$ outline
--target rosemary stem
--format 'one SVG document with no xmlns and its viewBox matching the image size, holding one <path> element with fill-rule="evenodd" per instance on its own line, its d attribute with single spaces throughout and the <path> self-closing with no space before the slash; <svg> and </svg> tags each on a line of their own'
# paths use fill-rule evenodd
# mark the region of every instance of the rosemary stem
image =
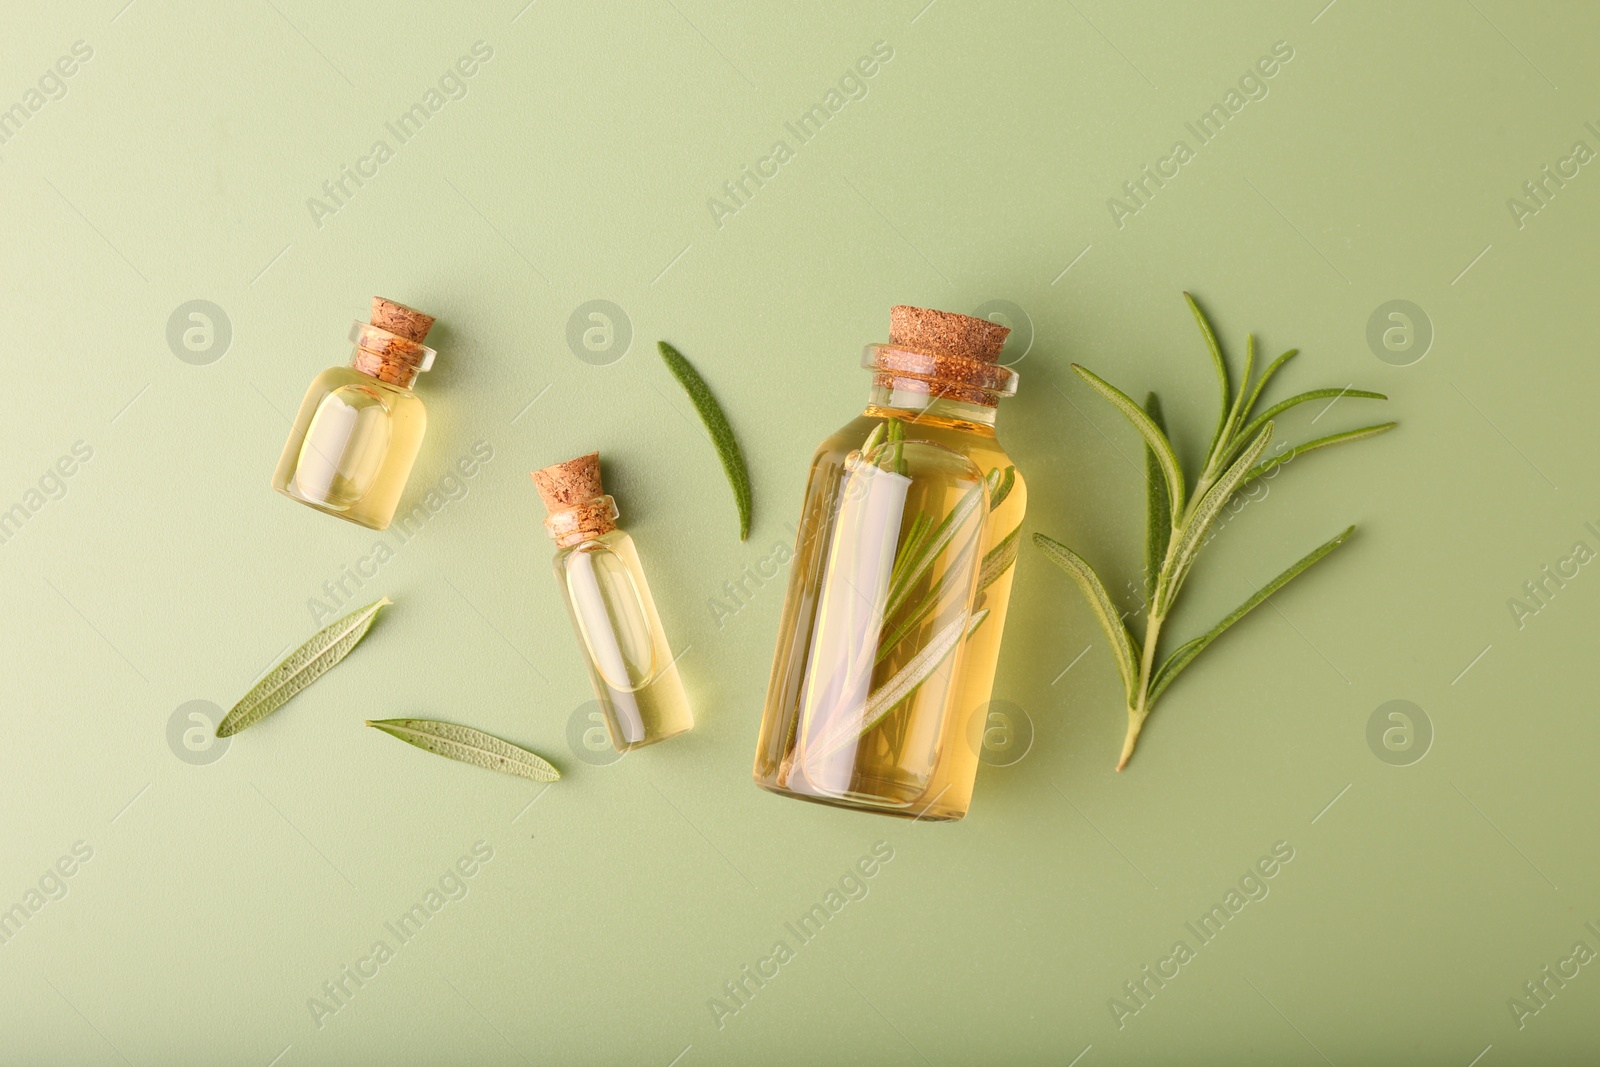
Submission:
<svg viewBox="0 0 1600 1067">
<path fill-rule="evenodd" d="M 1129 723 L 1124 745 L 1117 767 L 1120 772 L 1127 764 L 1134 750 L 1144 722 L 1149 713 L 1148 695 L 1154 669 L 1156 648 L 1166 615 L 1152 612 L 1147 618 L 1144 642 L 1134 698 L 1129 703 L 1128 709 Z"/>
</svg>

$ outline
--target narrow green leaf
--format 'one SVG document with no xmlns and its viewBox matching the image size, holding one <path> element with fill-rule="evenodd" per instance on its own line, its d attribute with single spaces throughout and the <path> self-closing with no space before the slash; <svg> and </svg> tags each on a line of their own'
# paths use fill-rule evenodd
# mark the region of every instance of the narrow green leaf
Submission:
<svg viewBox="0 0 1600 1067">
<path fill-rule="evenodd" d="M 984 483 L 978 482 L 970 487 L 918 548 L 916 555 L 907 564 L 898 583 L 892 581 L 885 616 L 893 615 L 903 604 L 911 589 L 922 579 L 937 557 L 953 539 L 961 526 L 983 502 Z"/>
<path fill-rule="evenodd" d="M 1009 495 L 1014 487 L 1016 479 L 1016 471 L 1014 466 L 1008 465 L 1000 475 L 998 481 L 998 485 L 991 493 L 989 506 L 991 511 L 998 508 Z"/>
<path fill-rule="evenodd" d="M 1250 381 L 1256 358 L 1256 335 L 1247 333 L 1247 354 L 1240 388 L 1226 417 L 1222 433 L 1216 445 L 1216 454 L 1208 457 L 1207 471 L 1225 467 L 1241 444 L 1250 440 L 1253 435 L 1251 431 L 1238 429 L 1244 417 L 1243 406 L 1246 400 L 1246 388 Z"/>
<path fill-rule="evenodd" d="M 881 722 L 892 710 L 910 697 L 940 666 L 965 637 L 971 620 L 964 611 L 938 631 L 925 647 L 882 685 L 872 692 L 858 711 L 857 725 L 846 724 L 824 739 L 820 747 L 807 753 L 806 759 L 820 759 L 830 755 L 852 738 L 863 736 Z"/>
<path fill-rule="evenodd" d="M 1145 453 L 1145 469 L 1147 484 L 1146 528 L 1143 595 L 1147 602 L 1153 598 L 1162 564 L 1172 533 L 1172 519 L 1166 485 L 1162 472 L 1159 459 L 1154 450 L 1147 446 Z M 1147 396 L 1145 407 L 1147 413 L 1158 429 L 1165 433 L 1165 424 L 1158 396 L 1153 390 Z"/>
<path fill-rule="evenodd" d="M 1269 421 L 1255 439 L 1204 496 L 1184 527 L 1177 543 L 1166 562 L 1166 567 L 1154 598 L 1153 614 L 1165 615 L 1173 603 L 1215 517 L 1246 479 L 1271 437 L 1275 425 Z"/>
<path fill-rule="evenodd" d="M 1299 456 L 1312 451 L 1330 446 L 1372 437 L 1386 432 L 1396 426 L 1397 422 L 1392 421 L 1381 424 L 1335 434 L 1304 443 L 1275 456 L 1252 469 L 1240 485 L 1246 484 L 1260 477 L 1276 467 L 1289 462 Z"/>
<path fill-rule="evenodd" d="M 1242 418 L 1250 419 L 1251 414 L 1270 380 L 1282 366 L 1299 353 L 1299 349 L 1290 349 L 1281 355 L 1270 364 L 1256 383 L 1242 409 Z M 1246 436 L 1241 433 L 1240 437 Z"/>
<path fill-rule="evenodd" d="M 393 603 L 387 596 L 340 618 L 319 631 L 264 676 L 224 717 L 216 726 L 216 736 L 220 738 L 236 734 L 278 710 L 294 696 L 343 659 L 366 634 L 381 607 Z"/>
<path fill-rule="evenodd" d="M 1016 558 L 1021 525 L 1019 524 L 987 553 L 982 562 L 977 591 L 981 593 L 992 584 L 1012 566 Z"/>
<path fill-rule="evenodd" d="M 542 782 L 553 782 L 560 778 L 560 771 L 538 755 L 502 739 L 470 727 L 433 720 L 401 718 L 375 721 L 367 719 L 366 724 L 423 750 L 486 769 Z"/>
<path fill-rule="evenodd" d="M 900 419 L 890 419 L 888 423 L 887 442 L 893 446 L 890 457 L 894 472 L 903 476 L 908 474 L 908 466 L 904 458 L 905 425 Z"/>
<path fill-rule="evenodd" d="M 973 615 L 971 622 L 966 631 L 965 637 L 969 640 L 982 624 L 991 614 L 991 609 L 984 608 Z"/>
<path fill-rule="evenodd" d="M 1081 365 L 1073 363 L 1072 368 L 1078 375 L 1116 407 L 1134 426 L 1144 439 L 1146 444 L 1156 455 L 1166 481 L 1172 514 L 1181 513 L 1186 497 L 1184 477 L 1174 449 L 1164 433 L 1139 406 L 1125 394 Z"/>
<path fill-rule="evenodd" d="M 1099 577 L 1088 563 L 1063 545 L 1040 533 L 1034 533 L 1033 540 L 1049 559 L 1068 573 L 1079 585 L 1112 646 L 1113 656 L 1131 702 L 1134 695 L 1139 655 L 1134 641 Z"/>
<path fill-rule="evenodd" d="M 1152 707 L 1164 690 L 1194 658 L 1219 636 L 1290 581 L 1349 539 L 1356 528 L 1352 525 L 1302 558 L 1256 592 L 1212 629 L 1176 649 L 1157 670 L 1153 678 L 1147 707 Z"/>
<path fill-rule="evenodd" d="M 880 635 L 874 659 L 874 664 L 880 663 L 890 655 L 901 641 L 918 627 L 960 583 L 964 583 L 968 575 L 964 568 L 964 557 L 971 550 L 977 539 L 973 538 L 965 542 L 952 559 L 939 578 L 923 596 L 886 635 Z"/>
<path fill-rule="evenodd" d="M 1208 318 L 1190 293 L 1185 291 L 1183 295 L 1206 341 L 1218 380 L 1220 395 L 1220 406 L 1217 426 L 1207 453 L 1208 458 L 1215 454 L 1224 434 L 1232 399 L 1228 369 L 1216 334 Z M 1175 506 L 1174 513 L 1181 511 L 1181 506 Z"/>
<path fill-rule="evenodd" d="M 933 527 L 932 519 L 924 512 L 919 511 L 914 517 L 907 535 L 898 550 L 891 571 L 890 590 L 897 588 L 907 568 L 916 557 L 926 537 Z"/>
<path fill-rule="evenodd" d="M 861 446 L 860 451 L 863 457 L 868 457 L 883 440 L 886 432 L 885 423 L 880 421 L 876 423 Z"/>
<path fill-rule="evenodd" d="M 1241 441 L 1251 439 L 1267 421 L 1272 421 L 1281 413 L 1302 403 L 1318 399 L 1347 397 L 1384 400 L 1388 399 L 1386 395 L 1370 391 L 1351 389 L 1323 388 L 1302 393 L 1280 402 L 1267 409 L 1245 426 L 1237 435 Z"/>
<path fill-rule="evenodd" d="M 702 377 L 680 352 L 666 341 L 659 341 L 658 347 L 666 365 L 687 393 L 711 436 L 722 466 L 732 489 L 738 511 L 741 542 L 748 537 L 751 514 L 751 485 L 743 456 L 726 416 Z"/>
</svg>

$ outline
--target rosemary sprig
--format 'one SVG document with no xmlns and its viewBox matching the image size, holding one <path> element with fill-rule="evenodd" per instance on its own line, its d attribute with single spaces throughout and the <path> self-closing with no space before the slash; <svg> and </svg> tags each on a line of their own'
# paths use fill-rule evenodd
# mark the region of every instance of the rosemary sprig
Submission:
<svg viewBox="0 0 1600 1067">
<path fill-rule="evenodd" d="M 434 720 L 401 718 L 386 720 L 367 720 L 365 724 L 426 751 L 483 768 L 542 782 L 552 782 L 561 778 L 558 770 L 538 755 L 504 740 L 471 727 Z"/>
<path fill-rule="evenodd" d="M 733 491 L 739 516 L 740 541 L 748 539 L 751 518 L 751 483 L 742 453 L 725 414 L 701 376 L 682 354 L 666 341 L 659 341 L 658 348 L 668 368 L 687 393 L 710 434 L 723 469 Z"/>
<path fill-rule="evenodd" d="M 292 652 L 257 683 L 218 723 L 215 734 L 220 738 L 231 736 L 272 714 L 346 656 L 365 635 L 381 608 L 392 603 L 388 597 L 383 598 L 334 621 Z"/>
<path fill-rule="evenodd" d="M 966 555 L 980 544 L 988 515 L 1005 500 L 1016 484 L 1015 467 L 992 468 L 980 483 L 973 484 L 938 522 L 920 510 L 909 518 L 892 562 L 882 627 L 871 664 L 876 669 L 916 633 L 966 576 Z M 865 706 L 843 715 L 843 727 L 832 727 L 824 752 L 835 752 L 849 737 L 863 737 L 906 702 L 964 640 L 971 637 L 991 612 L 982 603 L 982 593 L 1014 564 L 1020 524 L 986 552 L 980 564 L 975 606 L 955 623 L 946 623 L 912 658 L 869 695 Z M 910 468 L 904 456 L 905 428 L 899 419 L 890 419 L 875 425 L 857 453 L 863 461 L 904 477 Z M 941 554 L 949 553 L 942 575 L 914 600 L 911 594 L 927 579 Z M 980 514 L 958 545 L 954 539 L 976 512 Z"/>
<path fill-rule="evenodd" d="M 1261 460 L 1279 415 L 1306 401 L 1339 397 L 1386 400 L 1382 394 L 1354 389 L 1319 389 L 1299 394 L 1252 415 L 1271 377 L 1299 351 L 1293 348 L 1271 363 L 1252 386 L 1251 378 L 1256 358 L 1255 337 L 1249 334 L 1243 375 L 1237 393 L 1232 388 L 1227 363 L 1211 323 L 1191 295 L 1183 294 L 1204 337 L 1218 379 L 1221 401 L 1217 424 L 1202 469 L 1191 487 L 1167 435 L 1159 402 L 1151 392 L 1142 408 L 1120 391 L 1082 366 L 1072 364 L 1075 372 L 1129 419 L 1146 444 L 1147 504 L 1144 566 L 1147 603 L 1143 640 L 1136 639 L 1092 566 L 1065 546 L 1042 534 L 1034 534 L 1035 544 L 1077 582 L 1109 640 L 1126 695 L 1128 726 L 1117 770 L 1127 766 L 1153 705 L 1182 670 L 1218 637 L 1275 592 L 1345 542 L 1356 529 L 1352 525 L 1294 563 L 1204 634 L 1178 647 L 1157 665 L 1160 635 L 1211 525 L 1229 499 L 1242 487 L 1306 452 L 1381 434 L 1397 424 L 1388 422 L 1321 437 Z"/>
</svg>

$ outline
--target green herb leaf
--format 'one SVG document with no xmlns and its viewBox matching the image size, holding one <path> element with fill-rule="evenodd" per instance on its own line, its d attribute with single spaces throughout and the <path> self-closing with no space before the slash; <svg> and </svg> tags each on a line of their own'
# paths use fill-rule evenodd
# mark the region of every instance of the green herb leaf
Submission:
<svg viewBox="0 0 1600 1067">
<path fill-rule="evenodd" d="M 560 778 L 560 771 L 538 755 L 502 739 L 467 726 L 426 719 L 401 718 L 386 720 L 367 720 L 366 724 L 423 750 L 483 768 L 540 782 L 553 782 Z"/>
<path fill-rule="evenodd" d="M 1286 350 L 1251 384 L 1256 357 L 1256 339 L 1249 335 L 1244 371 L 1238 395 L 1232 393 L 1227 365 L 1214 329 L 1197 302 L 1187 293 L 1183 294 L 1204 337 L 1218 380 L 1223 403 L 1216 431 L 1192 488 L 1188 487 L 1167 435 L 1157 395 L 1150 393 L 1142 410 L 1125 395 L 1077 364 L 1072 368 L 1126 416 L 1145 438 L 1147 490 L 1143 563 L 1147 597 L 1142 643 L 1122 621 L 1102 583 L 1085 561 L 1040 533 L 1034 536 L 1041 549 L 1079 582 L 1107 635 L 1126 688 L 1128 725 L 1117 770 L 1127 765 L 1154 702 L 1183 668 L 1228 627 L 1347 538 L 1349 530 L 1315 550 L 1275 579 L 1208 633 L 1185 644 L 1157 666 L 1162 629 L 1213 523 L 1234 493 L 1257 478 L 1310 451 L 1381 434 L 1396 425 L 1391 422 L 1322 437 L 1261 461 L 1278 415 L 1308 400 L 1344 396 L 1383 400 L 1381 394 L 1347 388 L 1313 390 L 1295 395 L 1258 415 L 1253 414 L 1271 379 L 1299 350 Z"/>
<path fill-rule="evenodd" d="M 1206 341 L 1218 381 L 1220 393 L 1220 407 L 1217 426 L 1207 453 L 1208 460 L 1215 454 L 1224 436 L 1232 399 L 1228 369 L 1214 330 L 1208 318 L 1190 293 L 1184 291 L 1183 295 Z M 1178 506 L 1174 506 L 1174 512 L 1182 509 Z"/>
<path fill-rule="evenodd" d="M 1242 410 L 1243 417 L 1248 419 L 1254 409 L 1268 382 L 1282 366 L 1299 353 L 1299 349 L 1290 349 L 1278 357 L 1267 367 L 1251 392 Z M 1235 438 L 1246 436 L 1241 433 Z"/>
<path fill-rule="evenodd" d="M 1021 526 L 1019 524 L 986 554 L 982 563 L 978 583 L 977 592 L 981 593 L 996 581 L 1015 562 Z"/>
<path fill-rule="evenodd" d="M 1392 421 L 1385 423 L 1330 435 L 1299 445 L 1271 458 L 1252 469 L 1241 484 L 1248 484 L 1276 467 L 1289 462 L 1302 454 L 1334 445 L 1364 439 L 1382 434 L 1395 427 L 1397 423 Z"/>
<path fill-rule="evenodd" d="M 921 651 L 904 665 L 887 681 L 870 694 L 859 712 L 859 726 L 843 725 L 814 753 L 808 753 L 807 759 L 826 758 L 851 739 L 861 737 L 874 728 L 892 711 L 911 696 L 939 667 L 966 636 L 971 618 L 965 611 L 944 626 Z"/>
<path fill-rule="evenodd" d="M 1249 384 L 1256 360 L 1256 340 L 1254 334 L 1248 334 L 1246 360 L 1240 388 L 1226 417 L 1222 432 L 1216 444 L 1214 453 L 1207 459 L 1207 470 L 1212 472 L 1230 462 L 1238 438 L 1251 439 L 1251 433 L 1237 429 L 1245 415 L 1243 408 L 1246 401 L 1246 388 Z"/>
<path fill-rule="evenodd" d="M 997 509 L 1009 495 L 1014 487 L 1016 479 L 1016 471 L 1014 466 L 1009 465 L 999 475 L 997 480 L 998 484 L 991 490 L 989 506 L 991 511 Z"/>
<path fill-rule="evenodd" d="M 916 553 L 907 556 L 904 567 L 900 567 L 901 559 L 897 557 L 894 570 L 900 572 L 896 578 L 892 578 L 885 617 L 892 615 L 902 606 L 909 593 L 928 571 L 941 551 L 950 543 L 960 528 L 983 502 L 984 482 L 977 482 L 967 490 L 952 509 L 919 546 Z M 980 524 L 973 532 L 973 539 L 982 531 Z"/>
<path fill-rule="evenodd" d="M 1186 522 L 1183 530 L 1166 562 L 1165 572 L 1157 587 L 1152 612 L 1164 616 L 1171 607 L 1215 517 L 1246 479 L 1271 437 L 1275 425 L 1269 421 L 1254 441 L 1205 495 Z"/>
<path fill-rule="evenodd" d="M 1366 390 L 1325 388 L 1302 393 L 1274 405 L 1255 418 L 1238 432 L 1238 437 L 1247 440 L 1253 437 L 1266 422 L 1271 421 L 1283 412 L 1302 403 L 1319 399 L 1348 397 L 1384 400 L 1389 399 L 1383 394 Z"/>
<path fill-rule="evenodd" d="M 957 552 L 938 579 L 924 595 L 885 636 L 880 636 L 874 663 L 880 663 L 889 656 L 900 642 L 920 625 L 927 616 L 932 613 L 951 591 L 965 584 L 967 574 L 964 570 L 965 556 L 977 541 L 975 536 L 968 539 Z"/>
<path fill-rule="evenodd" d="M 318 632 L 270 671 L 226 714 L 216 727 L 216 736 L 220 738 L 236 734 L 278 710 L 294 696 L 343 659 L 366 634 L 381 607 L 393 603 L 387 596 L 342 617 Z"/>
<path fill-rule="evenodd" d="M 982 624 L 991 614 L 991 609 L 984 608 L 973 615 L 971 622 L 966 631 L 965 637 L 969 640 Z"/>
<path fill-rule="evenodd" d="M 751 486 L 743 455 L 726 417 L 704 380 L 691 364 L 669 343 L 660 340 L 658 347 L 666 365 L 687 393 L 710 434 L 726 476 L 732 488 L 738 510 L 741 542 L 748 537 L 751 513 Z"/>
<path fill-rule="evenodd" d="M 1162 562 L 1170 541 L 1172 530 L 1172 518 L 1167 490 L 1159 459 L 1154 450 L 1147 446 L 1145 470 L 1147 486 L 1145 560 L 1143 597 L 1148 602 L 1154 595 Z M 1153 391 L 1147 394 L 1145 410 L 1157 428 L 1165 435 L 1165 426 L 1158 395 Z"/>
<path fill-rule="evenodd" d="M 1166 481 L 1173 514 L 1181 512 L 1186 496 L 1185 480 L 1174 449 L 1164 433 L 1138 405 L 1122 392 L 1079 364 L 1072 364 L 1072 369 L 1123 414 L 1141 434 L 1150 450 L 1155 453 Z"/>
<path fill-rule="evenodd" d="M 1086 561 L 1066 547 L 1041 533 L 1034 533 L 1034 541 L 1050 560 L 1060 566 L 1078 583 L 1112 645 L 1113 655 L 1131 703 L 1136 682 L 1137 662 L 1140 656 L 1133 639 L 1095 571 Z"/>
<path fill-rule="evenodd" d="M 1148 706 L 1153 707 L 1154 703 L 1177 676 L 1194 658 L 1224 632 L 1294 578 L 1344 543 L 1353 533 L 1356 527 L 1352 525 L 1302 558 L 1260 589 L 1209 631 L 1179 647 L 1157 670 L 1152 679 Z"/>
</svg>

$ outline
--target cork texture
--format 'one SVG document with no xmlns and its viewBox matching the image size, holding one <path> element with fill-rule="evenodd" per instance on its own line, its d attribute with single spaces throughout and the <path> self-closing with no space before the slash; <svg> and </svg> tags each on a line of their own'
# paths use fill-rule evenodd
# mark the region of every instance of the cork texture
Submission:
<svg viewBox="0 0 1600 1067">
<path fill-rule="evenodd" d="M 890 345 L 932 355 L 956 357 L 996 363 L 1010 329 L 987 320 L 959 314 L 899 304 L 891 309 Z"/>
<path fill-rule="evenodd" d="M 408 387 L 413 383 L 428 351 L 422 344 L 435 321 L 434 317 L 388 299 L 374 296 L 371 303 L 370 322 L 360 329 L 352 366 L 363 373 L 393 385 Z"/>
<path fill-rule="evenodd" d="M 532 472 L 531 476 L 547 510 L 553 512 L 588 503 L 603 495 L 599 455 L 597 451 Z"/>
<path fill-rule="evenodd" d="M 976 317 L 906 305 L 892 307 L 889 344 L 874 347 L 875 386 L 990 407 L 996 406 L 999 395 L 1014 391 L 1015 373 L 997 362 L 1010 328 Z"/>
<path fill-rule="evenodd" d="M 371 302 L 370 324 L 393 334 L 419 343 L 423 342 L 435 321 L 434 317 L 402 304 L 375 295 Z"/>
</svg>

